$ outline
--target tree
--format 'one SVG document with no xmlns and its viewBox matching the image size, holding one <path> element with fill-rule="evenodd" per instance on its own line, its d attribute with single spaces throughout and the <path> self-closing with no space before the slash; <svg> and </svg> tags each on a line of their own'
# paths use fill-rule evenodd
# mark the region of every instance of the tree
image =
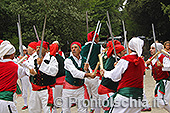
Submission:
<svg viewBox="0 0 170 113">
<path fill-rule="evenodd" d="M 126 17 L 127 21 L 126 20 L 127 24 L 128 36 L 131 37 L 135 36 L 139 36 L 143 35 L 147 37 L 152 37 L 152 29 L 151 24 L 153 23 L 155 27 L 156 38 L 159 40 L 164 40 L 162 41 L 168 40 L 168 36 L 169 38 L 170 36 L 168 29 L 170 29 L 170 22 L 168 19 L 168 15 L 163 13 L 162 9 L 161 8 L 161 0 L 129 0 L 127 5 L 126 8 L 125 7 L 128 16 Z"/>
<path fill-rule="evenodd" d="M 100 35 L 101 38 L 106 38 L 109 34 L 109 30 L 106 24 L 106 21 L 108 21 L 107 16 L 107 10 L 109 13 L 110 19 L 113 33 L 116 35 L 118 35 L 122 32 L 122 28 L 120 27 L 121 23 L 121 21 L 120 16 L 119 18 L 120 12 L 119 13 L 118 9 L 121 5 L 123 1 L 121 0 L 95 0 L 97 1 L 93 0 L 95 1 L 89 1 L 90 6 L 88 6 L 88 10 L 87 8 L 89 15 L 90 19 L 89 20 L 89 26 L 90 30 L 89 31 L 95 30 L 96 26 L 98 20 L 100 20 L 102 24 Z"/>
<path fill-rule="evenodd" d="M 58 0 L 31 0 L 27 1 L 23 0 L 5 0 L 0 2 L 0 6 L 1 22 L 1 28 L 4 28 L 0 32 L 1 39 L 6 39 L 10 41 L 18 48 L 18 39 L 17 26 L 16 24 L 18 20 L 18 13 L 21 17 L 21 26 L 23 42 L 24 45 L 28 45 L 29 42 L 33 41 L 37 41 L 34 31 L 33 26 L 35 24 L 39 37 L 41 37 L 43 26 L 45 14 L 47 14 L 47 18 L 45 34 L 45 41 L 51 43 L 56 40 L 58 40 L 65 50 L 69 47 L 68 43 L 75 41 L 85 42 L 87 34 L 86 29 L 86 10 L 89 14 L 89 25 L 90 31 L 95 30 L 96 25 L 98 20 L 101 20 L 102 24 L 101 33 L 101 37 L 105 37 L 109 33 L 105 21 L 107 21 L 106 12 L 109 11 L 111 21 L 112 25 L 112 30 L 116 35 L 120 33 L 122 28 L 120 28 L 120 20 L 117 15 L 120 13 L 118 9 L 122 3 L 122 0 L 81 0 L 82 1 L 76 0 L 64 0 L 66 1 Z"/>
<path fill-rule="evenodd" d="M 169 18 L 170 21 L 170 5 L 167 5 L 167 6 L 163 3 L 161 1 L 162 7 L 163 12 L 164 10 L 164 14 L 167 14 Z M 170 4 L 170 3 L 169 2 L 169 4 Z"/>
<path fill-rule="evenodd" d="M 59 41 L 61 45 L 65 45 L 67 41 L 70 42 L 77 40 L 78 41 L 82 41 L 82 37 L 83 33 L 82 32 L 85 27 L 86 26 L 82 26 L 83 22 L 82 21 L 82 15 L 78 9 L 77 10 L 77 5 L 76 1 L 72 1 L 70 2 L 69 0 L 62 2 L 64 1 L 54 0 L 39 0 L 35 1 L 31 0 L 29 1 L 19 0 L 15 0 L 9 1 L 11 0 L 5 0 L 1 5 L 1 10 L 2 20 L 5 20 L 0 22 L 4 23 L 0 25 L 7 24 L 4 26 L 8 28 L 2 30 L 1 37 L 6 37 L 1 39 L 5 39 L 12 40 L 17 37 L 18 37 L 16 24 L 18 20 L 17 19 L 17 15 L 20 14 L 21 16 L 21 27 L 23 40 L 23 44 L 26 45 L 30 42 L 33 41 L 38 41 L 35 37 L 34 28 L 33 30 L 33 25 L 36 25 L 37 30 L 39 37 L 41 37 L 45 14 L 47 14 L 47 18 L 45 34 L 45 40 L 51 43 L 52 41 L 57 40 Z M 12 43 L 17 46 L 18 46 L 18 41 L 16 40 Z M 12 32 L 12 37 L 8 34 Z M 9 20 L 5 19 L 9 16 Z M 3 12 L 5 12 L 5 15 L 3 15 Z"/>
</svg>

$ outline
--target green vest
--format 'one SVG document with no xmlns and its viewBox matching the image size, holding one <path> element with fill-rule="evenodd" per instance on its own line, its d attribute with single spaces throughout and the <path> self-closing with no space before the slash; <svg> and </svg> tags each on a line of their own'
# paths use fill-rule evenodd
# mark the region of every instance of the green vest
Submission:
<svg viewBox="0 0 170 113">
<path fill-rule="evenodd" d="M 109 78 L 102 77 L 101 85 L 102 85 L 112 90 L 117 91 L 117 88 L 119 83 L 118 82 L 114 82 Z M 106 62 L 105 67 L 106 72 L 107 71 L 112 71 L 110 70 L 114 69 L 114 63 L 116 62 L 114 57 L 112 56 L 109 58 L 108 59 Z"/>
<path fill-rule="evenodd" d="M 84 79 L 74 78 L 71 73 L 67 70 L 65 70 L 65 74 L 66 74 L 65 80 L 70 84 L 74 86 L 82 86 L 84 83 Z M 71 57 L 67 57 L 72 60 L 73 63 L 78 70 L 84 71 L 84 70 L 83 67 L 84 69 L 84 64 L 86 60 L 86 59 L 82 57 L 82 60 L 81 65 L 79 68 L 78 65 L 72 56 L 69 56 Z"/>
<path fill-rule="evenodd" d="M 94 70 L 96 66 L 98 61 L 99 61 L 98 54 L 100 54 L 101 46 L 102 45 L 97 44 L 93 44 L 93 46 L 89 60 L 89 64 L 92 70 Z M 81 52 L 81 56 L 87 58 L 91 44 L 91 43 L 88 44 L 83 46 Z"/>
<path fill-rule="evenodd" d="M 15 93 L 8 91 L 2 91 L 4 92 L 0 92 L 0 100 L 13 101 L 13 94 Z"/>
<path fill-rule="evenodd" d="M 116 61 L 114 57 L 112 55 L 111 58 L 110 56 L 106 62 L 105 67 L 104 65 L 105 70 L 110 71 L 113 69 L 114 69 L 114 64 Z M 119 60 L 119 59 L 118 58 L 118 60 Z"/>
<path fill-rule="evenodd" d="M 58 65 L 58 69 L 59 69 L 57 74 L 56 77 L 57 78 L 63 76 L 65 76 L 64 63 L 64 59 L 61 55 L 57 54 L 56 54 L 55 58 L 57 59 Z"/>
<path fill-rule="evenodd" d="M 34 60 L 35 69 L 37 73 L 37 74 L 33 76 L 31 74 L 30 78 L 30 82 L 36 85 L 42 86 L 46 86 L 53 85 L 56 81 L 56 77 L 50 76 L 40 71 L 38 67 L 37 66 L 37 59 Z M 47 64 L 51 61 L 46 60 L 45 61 Z"/>
</svg>

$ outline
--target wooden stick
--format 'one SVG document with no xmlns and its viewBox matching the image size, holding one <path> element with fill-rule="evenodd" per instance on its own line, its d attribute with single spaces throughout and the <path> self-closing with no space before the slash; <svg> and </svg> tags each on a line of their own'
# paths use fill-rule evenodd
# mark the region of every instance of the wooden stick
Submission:
<svg viewBox="0 0 170 113">
<path fill-rule="evenodd" d="M 92 43 L 90 47 L 89 52 L 87 58 L 86 63 L 88 63 L 91 53 L 93 46 L 96 34 L 100 23 L 100 21 L 98 21 L 97 25 L 94 36 L 93 37 Z"/>
<path fill-rule="evenodd" d="M 110 34 L 112 38 L 112 42 L 114 50 L 115 57 L 116 63 L 118 61 L 117 58 L 116 52 L 114 44 L 114 38 L 112 32 L 110 20 L 108 10 L 107 12 L 107 16 L 109 24 L 106 22 L 106 23 L 108 26 Z"/>
<path fill-rule="evenodd" d="M 152 58 L 147 61 L 151 62 L 156 56 L 157 58 L 158 54 L 160 54 L 160 51 L 158 51 Z"/>
<path fill-rule="evenodd" d="M 32 69 L 26 65 L 23 65 L 23 63 L 18 63 L 19 65 L 28 69 L 29 69 L 30 73 Z M 36 70 L 35 72 L 35 76 L 37 74 Z M 33 74 L 32 76 L 34 76 Z"/>
<path fill-rule="evenodd" d="M 28 65 L 23 65 L 23 63 L 18 63 L 20 66 L 28 68 L 30 70 L 32 69 L 27 66 Z"/>
<path fill-rule="evenodd" d="M 30 73 L 31 72 L 31 68 L 26 65 L 22 65 L 24 64 L 22 62 L 27 58 L 29 57 L 27 55 L 25 56 L 20 60 L 16 63 L 19 64 L 19 65 L 28 69 L 29 69 Z M 34 73 L 37 74 L 37 72 Z"/>
<path fill-rule="evenodd" d="M 18 32 L 19 40 L 19 47 L 21 56 L 24 56 L 22 44 L 22 40 L 21 29 L 20 25 L 17 21 Z"/>
<path fill-rule="evenodd" d="M 35 25 L 33 25 L 34 30 L 38 41 L 39 41 L 38 33 L 37 32 Z"/>
<path fill-rule="evenodd" d="M 156 53 L 158 51 L 156 43 L 156 39 L 154 27 L 154 26 L 153 22 L 152 24 L 153 36 L 155 45 Z"/>
<path fill-rule="evenodd" d="M 126 33 L 124 21 L 122 20 L 123 29 L 124 33 L 124 38 L 125 42 L 124 40 L 125 44 L 124 43 L 126 50 L 127 48 L 127 54 L 129 54 L 128 51 L 128 45 L 127 47 L 128 43 L 127 45 L 127 39 L 126 35 L 128 35 Z"/>
<path fill-rule="evenodd" d="M 24 57 L 17 62 L 19 64 L 23 62 L 24 60 L 28 58 L 28 56 L 26 54 Z"/>
<path fill-rule="evenodd" d="M 41 40 L 41 44 L 39 52 L 39 58 L 41 58 L 41 53 L 42 55 L 41 51 L 42 53 L 42 48 L 44 39 L 44 35 L 46 23 L 47 15 L 45 15 L 44 24 L 42 34 Z"/>
<path fill-rule="evenodd" d="M 88 14 L 86 10 L 86 18 L 87 30 L 87 35 L 89 31 L 88 28 Z"/>
<path fill-rule="evenodd" d="M 164 50 L 162 49 L 161 48 L 161 52 L 170 57 L 170 54 Z"/>
<path fill-rule="evenodd" d="M 101 54 L 98 55 L 100 64 L 100 69 L 104 69 L 103 66 L 103 62 Z"/>
<path fill-rule="evenodd" d="M 103 23 L 100 23 L 99 28 L 97 33 L 99 36 L 101 25 Z"/>
<path fill-rule="evenodd" d="M 20 66 L 25 67 L 29 69 L 30 71 L 31 69 L 27 66 L 22 64 L 23 61 L 27 58 L 29 57 L 26 55 L 24 57 L 17 62 L 17 64 L 22 65 Z"/>
<path fill-rule="evenodd" d="M 93 73 L 94 74 L 96 74 L 98 68 L 100 64 L 100 62 L 98 62 Z"/>
</svg>

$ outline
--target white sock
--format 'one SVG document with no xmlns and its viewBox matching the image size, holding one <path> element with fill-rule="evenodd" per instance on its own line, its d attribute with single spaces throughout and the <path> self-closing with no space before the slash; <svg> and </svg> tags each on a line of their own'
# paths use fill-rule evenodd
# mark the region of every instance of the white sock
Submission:
<svg viewBox="0 0 170 113">
<path fill-rule="evenodd" d="M 27 106 L 27 98 L 24 98 L 24 106 Z"/>
</svg>

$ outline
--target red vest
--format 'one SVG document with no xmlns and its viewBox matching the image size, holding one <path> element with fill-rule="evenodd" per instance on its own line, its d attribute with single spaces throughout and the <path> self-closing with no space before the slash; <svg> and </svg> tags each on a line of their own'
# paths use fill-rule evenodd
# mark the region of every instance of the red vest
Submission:
<svg viewBox="0 0 170 113">
<path fill-rule="evenodd" d="M 12 61 L 7 61 L 9 62 L 0 62 L 0 92 L 5 91 L 7 91 L 16 92 L 16 88 L 18 76 L 18 65 Z"/>
<path fill-rule="evenodd" d="M 118 90 L 125 87 L 132 87 L 139 88 L 143 88 L 143 77 L 145 69 L 145 65 L 143 59 L 139 57 L 136 55 L 128 55 L 121 58 L 122 59 L 123 59 L 127 61 L 129 61 L 128 67 L 124 73 L 123 74 L 121 79 L 119 83 L 118 89 L 116 90 Z"/>
<path fill-rule="evenodd" d="M 153 65 L 151 61 L 152 70 L 153 76 L 155 80 L 167 79 L 169 76 L 168 71 L 162 71 L 162 66 L 157 66 L 157 62 Z M 158 59 L 161 63 L 162 65 L 163 63 L 163 58 L 165 57 L 162 53 L 161 55 Z M 148 58 L 150 59 L 153 57 Z"/>
</svg>

